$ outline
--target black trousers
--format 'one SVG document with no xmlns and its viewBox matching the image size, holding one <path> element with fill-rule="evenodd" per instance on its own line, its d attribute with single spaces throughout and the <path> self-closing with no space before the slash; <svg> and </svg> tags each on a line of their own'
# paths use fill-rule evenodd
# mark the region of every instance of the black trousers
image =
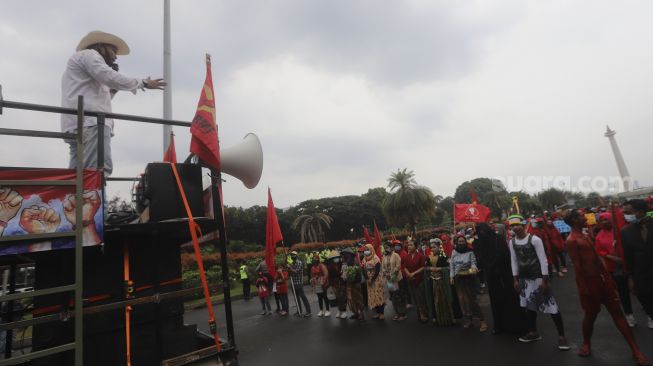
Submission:
<svg viewBox="0 0 653 366">
<path fill-rule="evenodd" d="M 247 279 L 242 279 L 243 295 L 245 300 L 249 300 L 250 299 L 250 295 L 251 285 L 250 281 L 247 277 Z"/>
<path fill-rule="evenodd" d="M 637 297 L 644 309 L 647 315 L 651 318 L 653 318 L 653 293 L 641 293 L 637 292 Z"/>
</svg>

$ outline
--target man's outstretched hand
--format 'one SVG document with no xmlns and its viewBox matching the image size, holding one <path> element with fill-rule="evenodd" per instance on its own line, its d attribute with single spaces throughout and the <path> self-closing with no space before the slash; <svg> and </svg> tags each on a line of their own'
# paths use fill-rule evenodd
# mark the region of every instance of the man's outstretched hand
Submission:
<svg viewBox="0 0 653 366">
<path fill-rule="evenodd" d="M 166 85 L 167 87 L 167 83 L 164 79 L 160 78 L 156 79 L 152 79 L 149 77 L 146 79 L 144 79 L 144 87 L 148 89 L 156 89 L 163 90 Z"/>
</svg>

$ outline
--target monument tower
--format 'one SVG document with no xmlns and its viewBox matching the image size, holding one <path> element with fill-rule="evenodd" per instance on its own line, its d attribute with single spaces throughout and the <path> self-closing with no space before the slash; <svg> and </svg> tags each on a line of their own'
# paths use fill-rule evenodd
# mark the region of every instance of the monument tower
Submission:
<svg viewBox="0 0 653 366">
<path fill-rule="evenodd" d="M 619 173 L 622 179 L 624 189 L 626 192 L 631 191 L 631 178 L 615 138 L 616 131 L 610 129 L 609 126 L 606 126 L 606 131 L 604 135 L 606 137 L 610 140 L 610 144 L 616 161 Z"/>
</svg>

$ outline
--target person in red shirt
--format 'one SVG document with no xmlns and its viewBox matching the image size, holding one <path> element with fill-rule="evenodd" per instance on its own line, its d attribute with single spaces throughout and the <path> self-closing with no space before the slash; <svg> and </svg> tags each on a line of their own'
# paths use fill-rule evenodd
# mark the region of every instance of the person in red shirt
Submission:
<svg viewBox="0 0 653 366">
<path fill-rule="evenodd" d="M 401 260 L 404 266 L 403 275 L 407 278 L 409 287 L 411 288 L 415 298 L 414 298 L 418 311 L 418 318 L 420 322 L 426 323 L 428 320 L 428 315 L 425 298 L 425 291 L 423 277 L 423 271 L 426 264 L 426 258 L 418 252 L 413 241 L 408 241 L 408 254 Z"/>
<path fill-rule="evenodd" d="M 564 221 L 573 229 L 567 240 L 567 248 L 574 265 L 581 306 L 585 314 L 582 326 L 584 341 L 578 352 L 580 357 L 589 357 L 591 353 L 591 338 L 595 321 L 602 305 L 606 307 L 618 329 L 623 335 L 631 349 L 634 360 L 640 365 L 650 365 L 649 361 L 641 352 L 636 342 L 633 334 L 621 309 L 619 299 L 615 285 L 595 250 L 595 246 L 592 239 L 582 232 L 586 222 L 585 217 L 577 210 L 570 210 L 565 214 Z"/>
<path fill-rule="evenodd" d="M 613 279 L 616 285 L 621 303 L 628 322 L 630 327 L 634 327 L 636 323 L 633 314 L 632 305 L 627 280 L 623 268 L 623 261 L 617 249 L 613 231 L 612 214 L 605 211 L 599 217 L 599 225 L 600 229 L 595 238 L 596 251 L 602 259 L 606 269 Z"/>
<path fill-rule="evenodd" d="M 558 272 L 561 277 L 567 272 L 566 263 L 564 252 L 564 240 L 561 234 L 550 219 L 547 219 L 544 227 L 548 235 L 553 250 L 555 255 L 554 265 L 556 265 Z"/>
</svg>

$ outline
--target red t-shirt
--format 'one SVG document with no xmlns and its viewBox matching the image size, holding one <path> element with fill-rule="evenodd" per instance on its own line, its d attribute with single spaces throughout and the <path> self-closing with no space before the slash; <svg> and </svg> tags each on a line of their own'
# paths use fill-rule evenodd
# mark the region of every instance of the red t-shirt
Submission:
<svg viewBox="0 0 653 366">
<path fill-rule="evenodd" d="M 277 271 L 276 284 L 276 289 L 278 294 L 287 294 L 288 292 L 288 287 L 287 283 L 288 273 L 287 271 L 281 271 L 281 276 L 279 276 Z"/>
<path fill-rule="evenodd" d="M 412 255 L 408 252 L 403 259 L 402 257 L 402 263 L 404 266 L 405 270 L 409 272 L 413 272 L 425 266 L 426 262 L 426 257 L 425 257 L 417 251 Z M 422 281 L 423 277 L 423 272 L 419 272 L 421 273 L 416 274 L 413 278 L 408 280 L 414 285 L 417 285 Z"/>
<path fill-rule="evenodd" d="M 604 258 L 604 262 L 606 266 L 606 270 L 612 274 L 616 269 L 616 264 L 613 260 L 606 258 L 606 254 L 607 255 L 615 256 L 614 237 L 612 231 L 603 229 L 595 236 L 595 244 L 598 255 Z"/>
</svg>

